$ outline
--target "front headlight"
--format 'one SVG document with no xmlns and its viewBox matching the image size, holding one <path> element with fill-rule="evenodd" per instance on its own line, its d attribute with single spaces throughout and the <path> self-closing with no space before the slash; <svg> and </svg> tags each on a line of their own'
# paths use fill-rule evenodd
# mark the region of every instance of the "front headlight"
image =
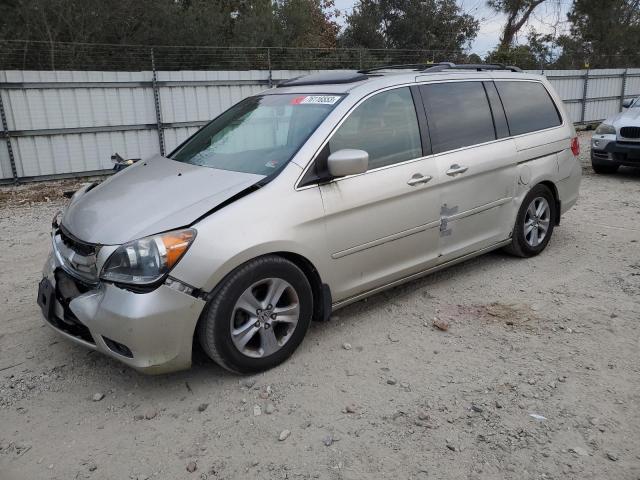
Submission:
<svg viewBox="0 0 640 480">
<path fill-rule="evenodd" d="M 185 229 L 147 237 L 133 241 L 118 247 L 116 251 L 110 255 L 103 268 L 100 277 L 101 279 L 118 283 L 140 285 L 148 285 L 157 282 L 177 264 L 194 240 L 196 235 L 196 229 Z"/>
<path fill-rule="evenodd" d="M 611 134 L 615 135 L 616 133 L 615 127 L 611 125 L 605 123 L 601 123 L 595 130 L 595 134 Z"/>
</svg>

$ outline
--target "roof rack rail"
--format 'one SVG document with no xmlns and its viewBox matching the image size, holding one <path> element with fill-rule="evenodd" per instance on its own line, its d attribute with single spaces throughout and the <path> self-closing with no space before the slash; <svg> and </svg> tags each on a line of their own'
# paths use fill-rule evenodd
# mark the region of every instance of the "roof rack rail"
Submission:
<svg viewBox="0 0 640 480">
<path fill-rule="evenodd" d="M 513 72 L 523 72 L 519 67 L 506 65 L 497 63 L 491 64 L 456 64 L 449 62 L 442 62 L 424 69 L 423 72 L 437 72 L 450 69 L 461 70 L 474 70 L 478 71 L 497 70 L 507 70 Z"/>
<path fill-rule="evenodd" d="M 429 64 L 393 64 L 391 65 L 383 65 L 366 69 L 358 70 L 358 73 L 365 74 L 372 73 L 377 71 L 386 70 L 397 70 L 404 69 L 417 70 L 419 71 L 429 67 Z"/>
</svg>

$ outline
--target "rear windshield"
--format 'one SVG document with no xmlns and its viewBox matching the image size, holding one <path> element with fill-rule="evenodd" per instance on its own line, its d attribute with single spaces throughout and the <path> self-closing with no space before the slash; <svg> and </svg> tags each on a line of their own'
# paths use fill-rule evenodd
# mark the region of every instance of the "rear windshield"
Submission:
<svg viewBox="0 0 640 480">
<path fill-rule="evenodd" d="M 288 162 L 312 133 L 343 97 L 336 95 L 277 95 L 270 95 L 250 97 L 232 107 L 200 130 L 168 157 L 174 160 L 186 163 L 219 169 L 264 175 L 269 175 Z"/>
</svg>

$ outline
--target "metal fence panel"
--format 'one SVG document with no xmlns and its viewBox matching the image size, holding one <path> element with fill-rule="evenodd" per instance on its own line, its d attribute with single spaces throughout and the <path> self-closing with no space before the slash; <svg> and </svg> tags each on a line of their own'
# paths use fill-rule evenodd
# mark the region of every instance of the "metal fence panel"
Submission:
<svg viewBox="0 0 640 480">
<path fill-rule="evenodd" d="M 565 108 L 572 122 L 576 123 L 580 122 L 581 113 L 582 107 L 581 103 L 574 102 L 572 103 L 565 103 Z"/>
<path fill-rule="evenodd" d="M 268 87 L 269 71 L 239 71 L 235 72 L 223 71 L 159 71 L 158 75 L 162 120 L 163 124 L 187 123 L 185 122 L 205 123 L 245 97 L 258 93 Z M 169 126 L 164 129 L 166 152 L 170 152 L 196 130 L 196 127 L 173 127 Z M 169 86 L 162 86 L 165 81 Z"/>
<path fill-rule="evenodd" d="M 167 149 L 166 152 L 169 153 L 179 145 L 190 136 L 194 134 L 198 129 L 198 127 L 178 127 L 174 128 L 170 128 L 165 130 L 165 137 Z"/>
<path fill-rule="evenodd" d="M 157 133 L 152 130 L 141 130 L 137 131 L 105 132 L 75 134 L 77 133 L 12 138 L 16 155 L 20 160 L 19 176 L 36 177 L 56 175 L 75 174 L 107 170 L 113 167 L 110 158 L 114 152 L 118 152 L 126 158 L 144 158 L 155 154 L 158 149 Z"/>
<path fill-rule="evenodd" d="M 135 72 L 103 71 L 0 71 L 0 93 L 5 112 L 18 177 L 46 177 L 54 175 L 78 175 L 111 169 L 110 156 L 116 152 L 126 158 L 144 158 L 159 152 L 161 143 L 165 152 L 170 152 L 202 125 L 245 97 L 255 94 L 280 81 L 320 70 L 275 70 L 213 71 L 200 70 L 196 71 L 156 71 L 139 71 Z M 640 68 L 633 69 L 534 71 L 546 75 L 564 102 L 571 119 L 577 123 L 601 120 L 620 111 L 622 98 L 640 95 Z M 12 179 L 13 175 L 6 140 L 0 136 L 0 180 Z"/>
<path fill-rule="evenodd" d="M 636 95 L 640 95 L 640 68 L 628 68 L 628 75 L 626 81 L 625 95 L 630 96 Z"/>
<path fill-rule="evenodd" d="M 5 139 L 0 139 L 0 180 L 7 179 L 11 179 L 13 175 L 12 174 L 8 152 Z"/>
</svg>

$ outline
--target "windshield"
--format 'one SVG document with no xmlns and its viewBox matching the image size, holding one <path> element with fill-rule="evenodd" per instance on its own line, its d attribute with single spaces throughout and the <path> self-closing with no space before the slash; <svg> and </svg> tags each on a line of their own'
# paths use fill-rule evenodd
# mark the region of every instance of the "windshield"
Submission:
<svg viewBox="0 0 640 480">
<path fill-rule="evenodd" d="M 176 161 L 219 169 L 264 175 L 269 175 L 288 162 L 312 133 L 341 99 L 339 95 L 277 95 L 270 95 L 250 97 L 232 107 L 195 134 L 168 157 Z"/>
</svg>

